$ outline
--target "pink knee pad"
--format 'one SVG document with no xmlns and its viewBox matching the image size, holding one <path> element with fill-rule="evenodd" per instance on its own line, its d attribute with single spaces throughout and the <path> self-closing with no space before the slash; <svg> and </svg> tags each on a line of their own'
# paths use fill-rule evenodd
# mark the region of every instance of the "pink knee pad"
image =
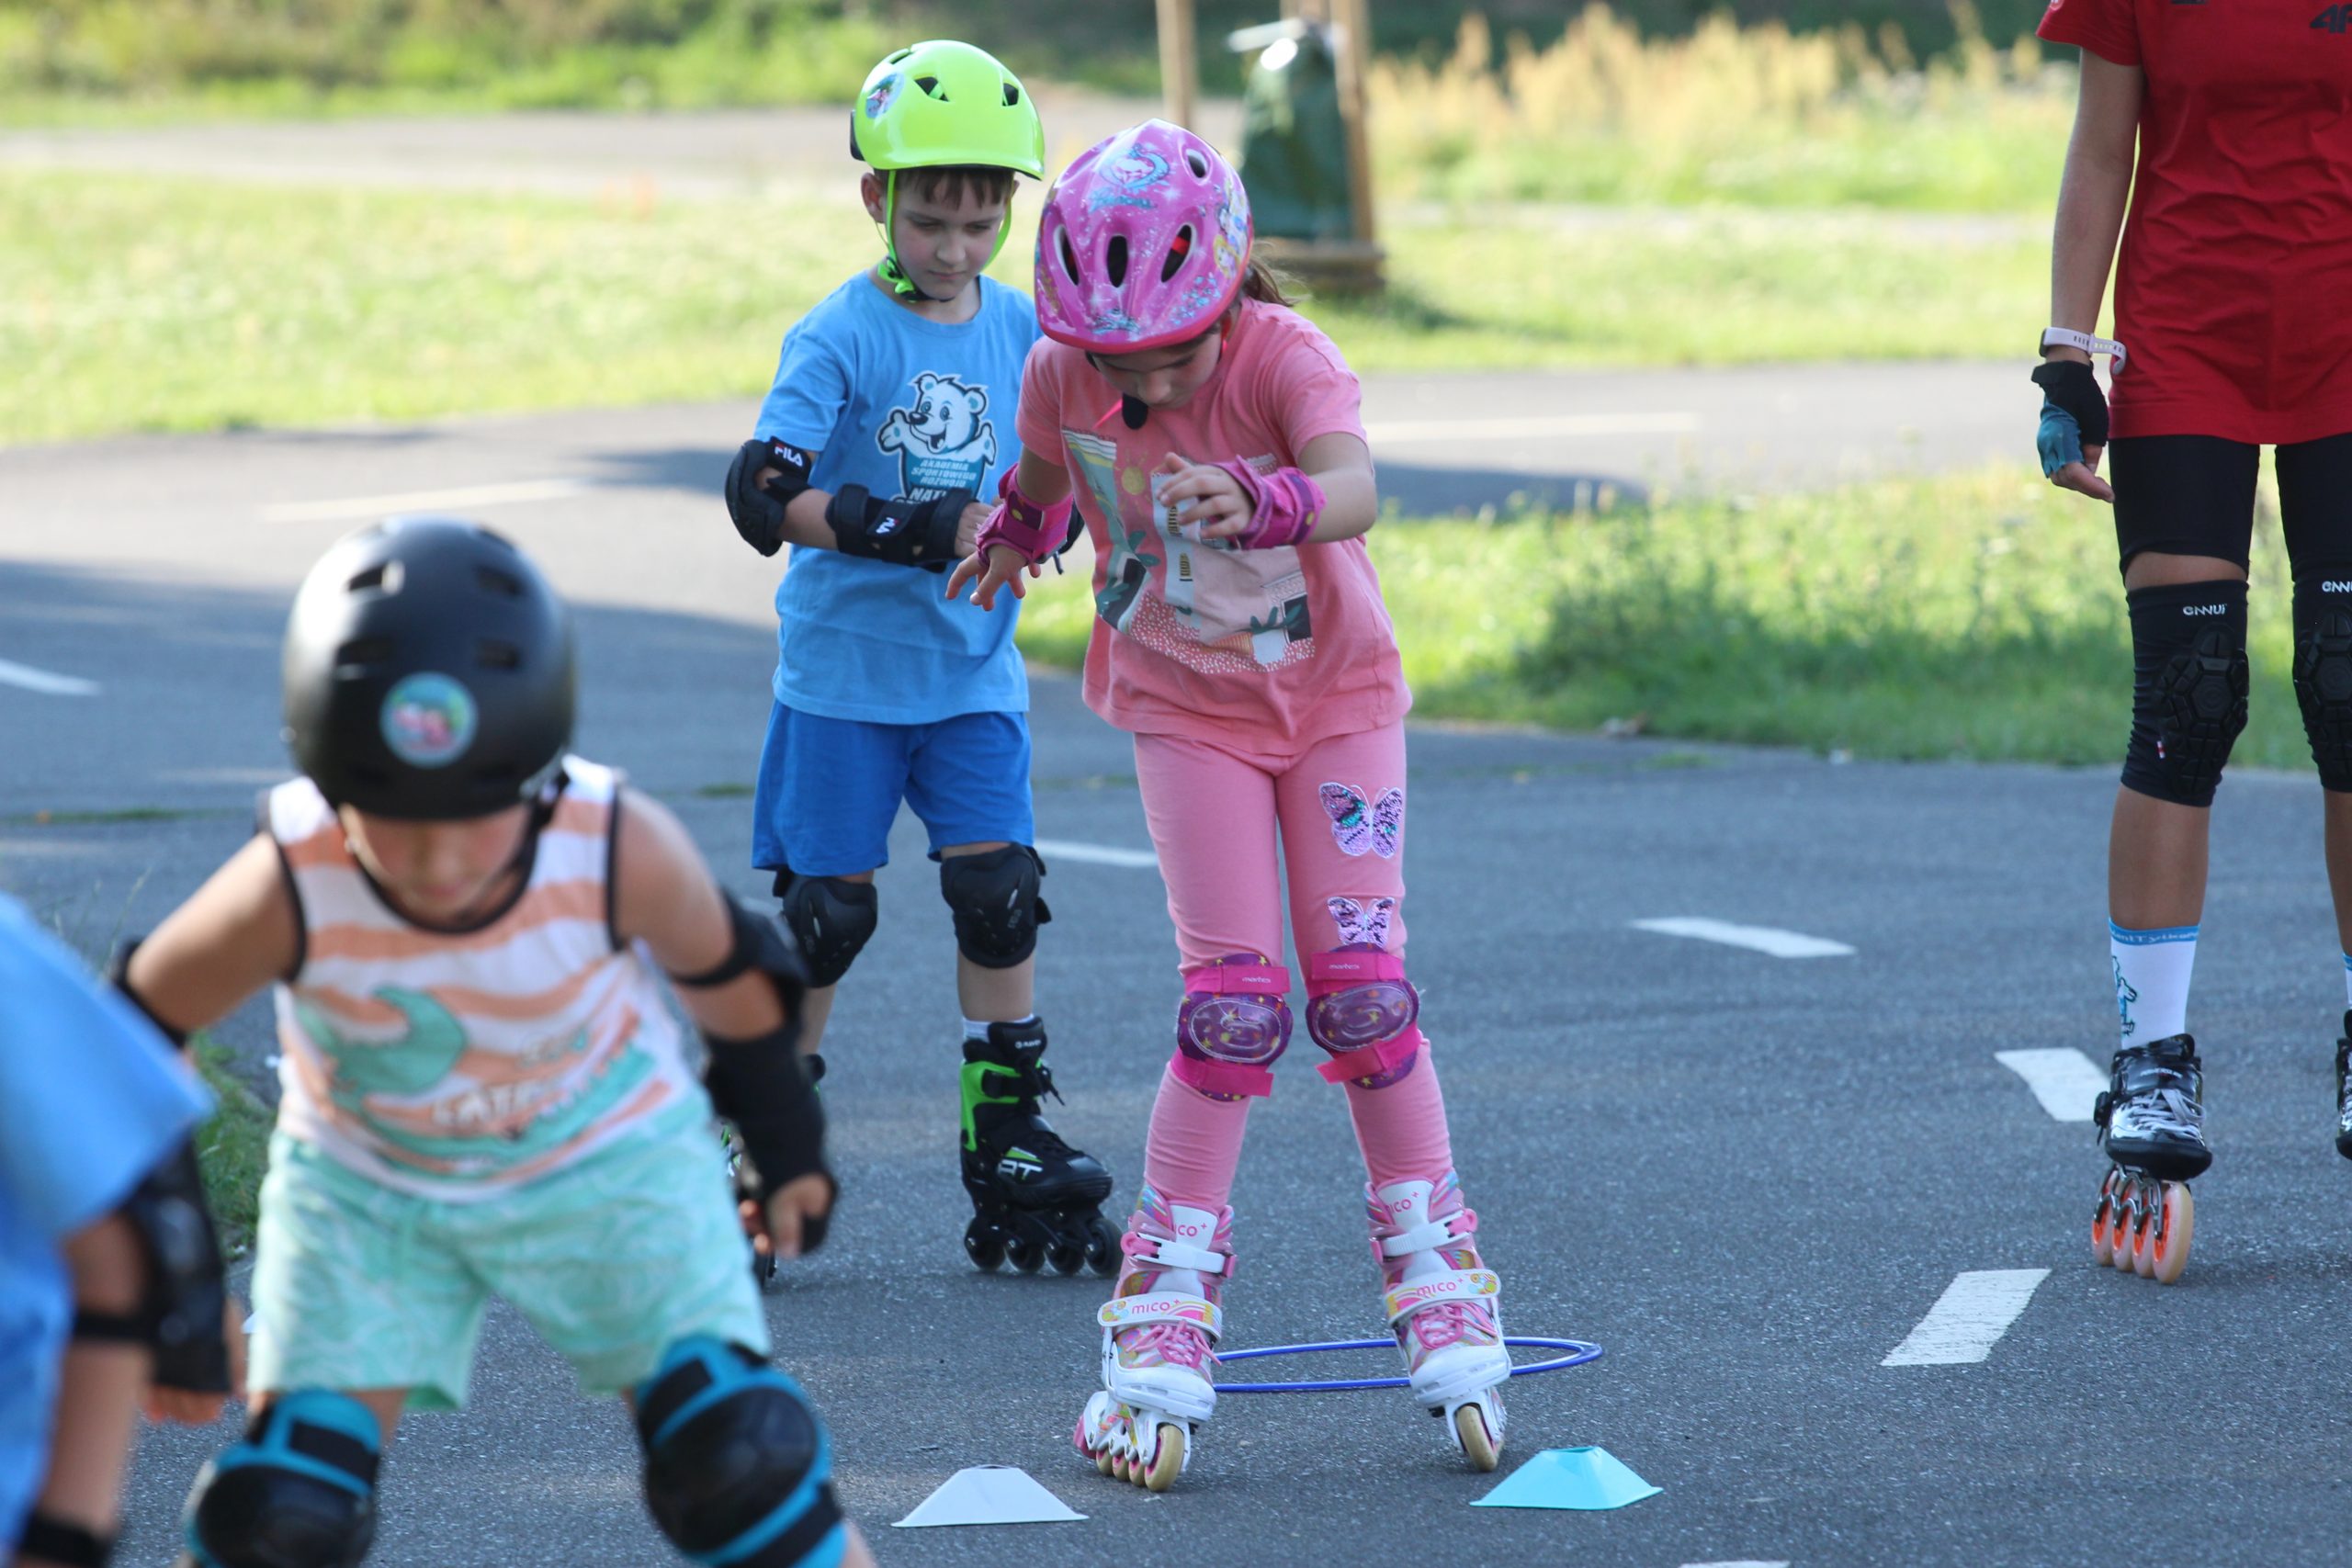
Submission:
<svg viewBox="0 0 2352 1568">
<path fill-rule="evenodd" d="M 1308 960 L 1306 1026 L 1313 1041 L 1335 1058 L 1317 1066 L 1317 1073 L 1331 1083 L 1354 1082 L 1367 1089 L 1384 1089 L 1406 1077 L 1426 1042 L 1417 1027 L 1419 993 L 1406 978 L 1402 958 L 1371 944 L 1351 944 L 1341 949 L 1313 954 Z"/>
<path fill-rule="evenodd" d="M 1170 1067 L 1177 1079 L 1216 1100 L 1232 1100 L 1272 1094 L 1271 1065 L 1287 1048 L 1293 1025 L 1286 996 L 1292 980 L 1287 969 L 1255 953 L 1238 953 L 1185 972 L 1186 991 L 1177 1020 L 1177 1047 Z"/>
</svg>

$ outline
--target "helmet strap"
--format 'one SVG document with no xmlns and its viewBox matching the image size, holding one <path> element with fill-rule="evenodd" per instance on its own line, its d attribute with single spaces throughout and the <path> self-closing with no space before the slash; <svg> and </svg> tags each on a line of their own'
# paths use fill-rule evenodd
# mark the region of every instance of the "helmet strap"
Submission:
<svg viewBox="0 0 2352 1568">
<path fill-rule="evenodd" d="M 884 171 L 886 189 L 885 211 L 881 230 L 886 254 L 878 269 L 880 277 L 900 299 L 932 303 L 947 303 L 922 292 L 902 267 L 896 255 L 894 233 L 897 170 Z"/>
</svg>

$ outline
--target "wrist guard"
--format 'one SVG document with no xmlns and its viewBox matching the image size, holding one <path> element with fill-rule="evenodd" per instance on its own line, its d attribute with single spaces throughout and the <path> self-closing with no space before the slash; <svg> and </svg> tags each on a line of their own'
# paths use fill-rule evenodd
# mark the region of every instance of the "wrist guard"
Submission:
<svg viewBox="0 0 2352 1568">
<path fill-rule="evenodd" d="M 1083 522 L 1076 514 L 1072 496 L 1046 507 L 1029 500 L 1017 487 L 1014 467 L 1004 469 L 999 483 L 999 502 L 979 532 L 975 549 L 984 556 L 989 547 L 1001 546 L 1013 550 L 1032 565 L 1066 552 L 1074 543 Z"/>
<path fill-rule="evenodd" d="M 2072 360 L 2046 361 L 2032 371 L 2031 378 L 2046 394 L 2036 442 L 2046 476 L 2053 474 L 2069 463 L 2083 461 L 2085 446 L 2105 446 L 2109 437 L 2109 408 L 2090 366 Z"/>
<path fill-rule="evenodd" d="M 957 490 L 921 502 L 899 498 L 877 500 L 863 486 L 845 484 L 833 495 L 826 509 L 825 521 L 834 533 L 837 549 L 842 554 L 941 571 L 956 558 L 956 539 L 962 513 L 974 499 L 972 491 Z"/>
<path fill-rule="evenodd" d="M 705 1080 L 716 1111 L 734 1126 L 744 1156 L 737 1173 L 741 1190 L 763 1207 L 779 1189 L 810 1173 L 822 1175 L 834 1193 L 839 1190 L 823 1155 L 824 1114 L 820 1099 L 792 1045 L 795 1030 L 788 1026 L 755 1039 L 731 1042 L 706 1036 L 709 1059 Z M 825 1219 L 804 1221 L 802 1251 L 814 1251 L 825 1236 Z"/>
<path fill-rule="evenodd" d="M 1246 462 L 1239 460 L 1216 465 L 1235 479 L 1252 506 L 1249 522 L 1239 534 L 1232 536 L 1232 544 L 1242 549 L 1266 549 L 1291 547 L 1306 542 L 1328 504 L 1326 494 L 1316 481 L 1296 467 L 1284 467 L 1262 475 Z"/>
</svg>

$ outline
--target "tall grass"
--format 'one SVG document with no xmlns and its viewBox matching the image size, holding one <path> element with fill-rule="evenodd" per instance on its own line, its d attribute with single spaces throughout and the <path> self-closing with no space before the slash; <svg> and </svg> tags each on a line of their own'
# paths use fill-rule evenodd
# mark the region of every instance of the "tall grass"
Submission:
<svg viewBox="0 0 2352 1568">
<path fill-rule="evenodd" d="M 2132 660 L 2109 511 L 2040 481 L 2026 446 L 2016 467 L 1948 477 L 1886 480 L 1814 495 L 1670 501 L 1653 509 L 1503 521 L 1385 521 L 1369 536 L 1420 716 L 1591 728 L 1611 722 L 1661 736 L 1802 746 L 1875 757 L 2009 759 L 2106 766 L 2119 762 L 2129 717 Z M 2233 754 L 2240 762 L 2287 767 L 2308 765 L 2290 682 L 2287 576 L 2271 501 L 2266 496 L 2254 565 L 2252 722 Z M 1085 592 L 1049 581 L 1023 609 L 1022 648 L 1043 663 L 1073 664 L 1081 655 L 1092 609 Z"/>
<path fill-rule="evenodd" d="M 1948 55 L 1920 62 L 1894 26 L 1796 34 L 1774 21 L 1743 28 L 1718 13 L 1686 37 L 1647 38 L 1604 5 L 1589 5 L 1555 44 L 1539 49 L 1515 35 L 1499 50 L 1483 18 L 1464 21 L 1453 54 L 1440 61 L 1382 60 L 1369 77 L 1376 167 L 1395 193 L 1454 200 L 1530 199 L 1672 204 L 1704 201 L 1812 206 L 1859 203 L 1931 210 L 2021 210 L 2052 201 L 2072 110 L 2073 69 L 2049 63 L 2030 36 L 2001 48 L 1985 39 L 1965 0 L 1954 0 L 1960 41 Z"/>
</svg>

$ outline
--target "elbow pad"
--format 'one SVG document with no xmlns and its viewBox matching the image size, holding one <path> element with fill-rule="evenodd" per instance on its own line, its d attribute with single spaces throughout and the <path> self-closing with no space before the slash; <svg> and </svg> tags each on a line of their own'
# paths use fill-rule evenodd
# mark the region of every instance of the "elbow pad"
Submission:
<svg viewBox="0 0 2352 1568">
<path fill-rule="evenodd" d="M 128 975 L 130 963 L 144 938 L 131 938 L 121 943 L 110 957 L 105 972 L 105 979 L 178 1050 L 185 1053 L 187 1043 L 187 1032 L 175 1027 L 158 1016 L 130 985 Z"/>
<path fill-rule="evenodd" d="M 229 1393 L 229 1354 L 224 1337 L 225 1269 L 213 1220 L 207 1206 L 193 1142 L 188 1140 L 141 1179 L 119 1209 L 136 1233 L 146 1269 L 145 1291 L 139 1310 L 130 1316 L 86 1312 L 77 1313 L 74 1331 L 78 1338 L 138 1343 L 151 1348 L 155 1357 L 153 1382 L 160 1386 L 202 1393 Z"/>
<path fill-rule="evenodd" d="M 824 519 L 834 533 L 837 549 L 842 554 L 942 571 L 957 557 L 957 534 L 964 509 L 975 500 L 971 491 L 955 490 L 922 502 L 899 497 L 886 501 L 874 498 L 865 487 L 846 483 L 831 497 Z"/>
<path fill-rule="evenodd" d="M 785 512 L 793 499 L 808 488 L 815 455 L 774 439 L 754 439 L 742 444 L 729 467 L 725 484 L 725 497 L 730 518 L 740 536 L 764 558 L 775 555 L 784 542 Z M 760 471 L 773 468 L 778 472 L 763 486 L 755 482 Z"/>
</svg>

